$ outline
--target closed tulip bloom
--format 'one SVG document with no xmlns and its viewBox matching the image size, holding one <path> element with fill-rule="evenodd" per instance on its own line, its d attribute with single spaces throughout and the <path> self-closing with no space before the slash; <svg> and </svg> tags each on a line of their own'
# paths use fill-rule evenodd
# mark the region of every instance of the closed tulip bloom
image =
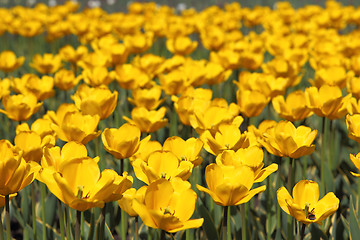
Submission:
<svg viewBox="0 0 360 240">
<path fill-rule="evenodd" d="M 176 155 L 171 152 L 163 151 L 157 151 L 150 154 L 146 162 L 140 159 L 136 159 L 132 164 L 136 177 L 148 185 L 153 182 L 161 178 L 164 178 L 168 180 L 175 177 L 179 177 L 184 180 L 186 180 L 190 177 L 194 165 L 190 161 L 179 160 Z"/>
<path fill-rule="evenodd" d="M 140 53 L 144 52 L 149 49 L 152 45 L 153 44 L 154 34 L 150 32 L 145 32 L 147 33 L 139 33 L 132 35 L 126 35 L 124 38 L 124 43 L 127 49 L 129 49 L 129 52 L 134 53 Z"/>
<path fill-rule="evenodd" d="M 0 99 L 4 98 L 3 97 L 3 96 L 10 95 L 10 89 L 11 81 L 7 78 L 3 78 L 5 79 L 0 80 Z"/>
<path fill-rule="evenodd" d="M 146 88 L 142 89 L 143 88 L 137 88 L 133 89 L 132 94 L 133 99 L 129 98 L 128 97 L 128 101 L 137 107 L 144 107 L 149 110 L 153 110 L 157 108 L 165 99 L 160 99 L 162 91 L 160 85 L 156 85 L 150 88 Z"/>
<path fill-rule="evenodd" d="M 81 142 L 82 144 L 86 144 L 93 139 L 99 136 L 102 130 L 97 131 L 98 124 L 101 118 L 97 115 L 92 116 L 90 115 L 85 115 L 80 112 L 69 112 L 65 114 L 65 115 L 61 125 L 52 124 L 53 129 L 61 140 L 66 142 L 73 141 Z"/>
<path fill-rule="evenodd" d="M 305 94 L 303 91 L 300 90 L 292 92 L 286 97 L 286 101 L 283 95 L 280 95 L 272 99 L 272 104 L 276 112 L 283 118 L 289 121 L 293 122 L 298 120 L 302 120 L 312 115 L 314 113 L 307 107 L 306 102 Z"/>
<path fill-rule="evenodd" d="M 114 170 L 106 169 L 101 172 L 97 162 L 99 161 L 98 157 L 94 159 L 87 157 L 76 158 L 62 162 L 57 172 L 50 168 L 44 168 L 40 173 L 39 180 L 46 184 L 50 191 L 60 200 L 70 207 L 79 211 L 84 211 L 94 207 L 103 207 L 104 203 L 117 200 L 121 198 L 124 191 L 131 187 L 133 179 L 124 172 L 123 176 L 119 176 Z"/>
<path fill-rule="evenodd" d="M 4 196 L 16 193 L 31 183 L 35 178 L 39 171 L 41 167 L 35 162 L 31 162 L 27 163 L 21 156 L 16 153 L 16 151 L 12 145 L 8 140 L 0 140 L 0 175 L 2 176 L 0 180 L 0 195 Z"/>
<path fill-rule="evenodd" d="M 249 166 L 242 164 L 238 166 L 230 165 L 220 165 L 212 163 L 206 167 L 205 172 L 205 177 L 208 188 L 203 187 L 199 185 L 196 185 L 199 190 L 208 194 L 209 194 L 215 203 L 222 206 L 230 206 L 237 205 L 248 202 L 253 196 L 261 192 L 265 191 L 266 187 L 265 185 L 254 189 L 251 189 L 255 180 L 255 173 L 253 169 Z"/>
<path fill-rule="evenodd" d="M 134 211 L 133 206 L 133 201 L 135 200 L 139 202 L 140 203 L 144 203 L 145 193 L 147 189 L 147 186 L 143 186 L 137 190 L 134 188 L 130 188 L 127 190 L 122 194 L 122 197 L 119 201 L 118 199 L 118 203 L 121 209 L 126 212 L 129 216 L 134 217 L 138 216 L 138 214 Z"/>
<path fill-rule="evenodd" d="M 319 200 L 319 187 L 317 183 L 313 181 L 309 180 L 300 180 L 294 187 L 292 191 L 293 198 L 285 187 L 281 187 L 277 192 L 277 196 L 278 202 L 283 211 L 295 218 L 296 220 L 301 222 L 305 224 L 316 223 L 321 225 L 323 220 L 336 212 L 339 206 L 339 200 L 333 192 L 327 193 L 323 198 Z"/>
<path fill-rule="evenodd" d="M 48 111 L 44 116 L 44 118 L 49 120 L 53 123 L 59 126 L 61 126 L 65 116 L 68 112 L 79 112 L 79 111 L 75 104 L 69 103 L 62 103 L 58 108 L 56 112 L 52 111 Z"/>
<path fill-rule="evenodd" d="M 166 139 L 163 145 L 163 150 L 165 151 L 169 151 L 175 154 L 180 161 L 188 161 L 195 165 L 193 166 L 195 167 L 199 165 L 200 165 L 203 160 L 200 154 L 204 144 L 203 143 L 200 139 L 192 138 L 185 140 L 177 136 L 173 136 Z"/>
<path fill-rule="evenodd" d="M 218 130 L 213 135 L 208 129 L 200 135 L 201 140 L 204 142 L 204 146 L 205 150 L 212 154 L 216 156 L 222 152 L 226 150 L 233 150 L 235 151 L 241 148 L 249 147 L 249 140 L 246 133 L 241 133 L 239 128 L 242 121 L 232 124 L 228 123 L 224 123 L 219 125 Z"/>
<path fill-rule="evenodd" d="M 308 127 L 304 126 L 299 126 L 297 129 L 290 121 L 280 121 L 273 129 L 273 131 L 269 132 L 263 134 L 263 138 L 259 140 L 269 153 L 277 156 L 284 157 L 289 157 L 295 159 L 302 157 L 302 156 L 312 154 L 315 149 L 313 142 L 317 135 L 317 130 L 312 130 Z"/>
<path fill-rule="evenodd" d="M 61 66 L 61 59 L 60 55 L 55 55 L 48 53 L 47 53 L 43 55 L 37 54 L 33 57 L 33 60 L 31 64 L 30 62 L 30 66 L 34 68 L 40 73 L 44 74 L 55 73 Z"/>
<path fill-rule="evenodd" d="M 181 69 L 178 68 L 166 74 L 163 74 L 159 75 L 160 82 L 161 86 L 166 94 L 169 95 L 177 95 L 186 90 L 191 84 L 188 80 L 184 73 L 185 69 L 181 67 Z"/>
<path fill-rule="evenodd" d="M 29 131 L 25 131 L 18 133 L 15 137 L 14 141 L 16 149 L 17 148 L 23 152 L 23 158 L 24 158 L 26 162 L 34 161 L 39 163 L 41 159 L 43 154 L 43 147 L 47 145 L 47 142 L 42 142 L 41 138 L 37 133 Z"/>
<path fill-rule="evenodd" d="M 220 84 L 220 83 L 225 81 L 228 79 L 232 72 L 232 70 L 226 70 L 221 64 L 213 62 L 208 62 L 205 68 L 206 75 L 205 76 L 205 83 L 211 85 Z"/>
<path fill-rule="evenodd" d="M 310 109 L 317 115 L 321 117 L 326 117 L 332 120 L 342 118 L 347 112 L 346 108 L 348 103 L 351 97 L 351 93 L 344 97 L 342 97 L 341 89 L 336 86 L 323 85 L 318 89 L 315 87 L 310 87 L 306 89 L 305 88 L 306 103 L 309 109 Z"/>
<path fill-rule="evenodd" d="M 62 69 L 55 73 L 54 80 L 54 85 L 58 88 L 65 91 L 69 90 L 73 88 L 77 85 L 80 80 L 80 78 L 76 77 L 75 76 L 74 72 L 71 70 Z"/>
<path fill-rule="evenodd" d="M 160 229 L 172 233 L 191 228 L 199 228 L 203 223 L 204 219 L 190 219 L 194 211 L 197 197 L 196 193 L 191 188 L 191 184 L 178 178 L 169 181 L 165 179 L 161 179 L 149 185 L 146 190 L 143 204 L 134 199 L 133 209 L 138 213 L 144 224 L 152 228 Z"/>
<path fill-rule="evenodd" d="M 5 109 L 6 110 L 0 109 L 0 112 L 5 114 L 9 118 L 15 121 L 26 121 L 35 113 L 39 110 L 43 103 L 37 103 L 37 99 L 34 95 L 30 94 L 25 95 L 21 94 L 16 94 L 18 95 L 8 95 L 4 97 L 3 96 L 2 102 Z"/>
<path fill-rule="evenodd" d="M 129 158 L 131 164 L 137 159 L 139 159 L 147 163 L 149 155 L 154 152 L 157 151 L 161 151 L 163 150 L 163 146 L 157 141 L 152 141 L 148 140 L 150 141 L 140 141 L 139 147 L 135 154 Z"/>
<path fill-rule="evenodd" d="M 360 83 L 360 78 L 358 77 L 351 77 L 353 78 L 348 78 L 346 82 L 346 86 L 347 92 L 351 93 L 353 97 L 357 98 L 355 99 L 360 99 L 360 86 L 359 81 Z"/>
<path fill-rule="evenodd" d="M 137 67 L 146 73 L 151 79 L 161 71 L 161 67 L 165 59 L 162 57 L 152 54 L 146 54 L 142 56 L 138 55 L 137 57 L 136 55 L 132 62 L 132 64 L 136 67 Z"/>
<path fill-rule="evenodd" d="M 42 141 L 42 142 L 47 143 L 44 145 L 49 146 L 54 146 L 56 141 L 57 137 L 54 131 L 51 127 L 52 120 L 41 118 L 39 118 L 35 120 L 31 126 L 31 129 L 27 123 L 23 123 L 17 126 L 16 129 L 16 134 L 18 134 L 21 132 L 34 132 L 41 137 Z"/>
<path fill-rule="evenodd" d="M 360 100 L 356 99 L 355 97 L 351 97 L 351 98 L 347 106 L 347 110 L 349 114 L 353 115 L 354 114 L 359 114 L 360 112 Z"/>
<path fill-rule="evenodd" d="M 351 79 L 350 75 L 346 73 L 346 69 L 344 67 L 340 66 L 330 66 L 332 67 L 317 69 L 315 73 L 315 78 L 312 82 L 315 86 L 319 88 L 323 85 L 337 86 L 340 88 L 344 88 L 346 84 L 348 78 Z"/>
<path fill-rule="evenodd" d="M 74 101 L 76 106 L 80 109 L 82 113 L 90 115 L 99 115 L 101 120 L 105 119 L 111 115 L 115 109 L 117 102 L 118 93 L 115 89 L 113 93 L 106 87 L 108 86 L 104 86 L 96 87 L 92 88 L 85 84 L 81 84 L 76 92 L 72 97 Z"/>
<path fill-rule="evenodd" d="M 174 54 L 179 55 L 187 55 L 193 52 L 196 48 L 198 44 L 196 41 L 192 41 L 188 36 L 177 36 L 173 38 L 169 38 L 166 42 L 166 46 L 169 51 Z"/>
<path fill-rule="evenodd" d="M 349 113 L 346 117 L 346 123 L 348 131 L 349 131 L 348 136 L 350 138 L 360 143 L 360 114 L 349 115 Z"/>
<path fill-rule="evenodd" d="M 123 119 L 130 123 L 135 125 L 138 126 L 141 131 L 141 132 L 145 132 L 149 133 L 154 132 L 164 127 L 168 123 L 168 119 L 164 118 L 166 112 L 166 108 L 164 107 L 159 108 L 161 109 L 155 110 L 150 110 L 150 111 L 143 107 L 137 107 L 133 109 L 131 113 L 132 119 L 130 119 L 123 115 Z"/>
<path fill-rule="evenodd" d="M 26 58 L 22 57 L 17 58 L 14 52 L 10 51 L 4 51 L 0 53 L 0 70 L 1 70 L 5 72 L 11 72 L 23 65 L 25 59 Z"/>
<path fill-rule="evenodd" d="M 106 85 L 110 84 L 113 80 L 113 78 L 112 74 L 109 73 L 106 67 L 98 66 L 97 67 L 87 68 L 86 68 L 83 70 L 80 78 L 84 80 L 84 82 L 94 87 L 96 87 L 102 85 Z"/>
<path fill-rule="evenodd" d="M 132 156 L 137 152 L 139 148 L 141 143 L 147 142 L 151 136 L 147 137 L 140 142 L 141 133 L 140 129 L 135 125 L 130 124 L 125 122 L 119 129 L 113 128 L 105 128 L 101 136 L 104 147 L 108 152 L 118 159 L 123 159 L 128 158 Z"/>
</svg>

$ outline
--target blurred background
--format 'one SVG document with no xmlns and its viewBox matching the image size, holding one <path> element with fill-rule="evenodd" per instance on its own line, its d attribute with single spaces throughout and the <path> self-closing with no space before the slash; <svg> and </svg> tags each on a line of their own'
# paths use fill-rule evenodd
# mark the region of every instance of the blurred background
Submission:
<svg viewBox="0 0 360 240">
<path fill-rule="evenodd" d="M 216 5 L 220 7 L 224 7 L 224 4 L 234 2 L 234 0 L 166 0 L 156 0 L 155 2 L 161 5 L 167 5 L 175 8 L 180 11 L 184 9 L 193 8 L 200 10 L 212 5 Z M 117 12 L 119 11 L 126 12 L 128 3 L 135 1 L 129 0 L 79 0 L 75 2 L 79 2 L 81 4 L 81 8 L 94 7 L 100 7 L 108 12 Z M 21 5 L 31 7 L 38 3 L 44 3 L 47 5 L 53 6 L 58 4 L 62 4 L 68 0 L 0 0 L 0 7 L 12 7 L 16 5 Z M 247 7 L 254 7 L 258 5 L 274 7 L 276 2 L 280 2 L 277 0 L 238 0 L 242 6 Z M 290 0 L 291 4 L 296 8 L 302 7 L 306 5 L 313 4 L 323 6 L 325 6 L 326 0 Z M 340 2 L 344 5 L 360 6 L 360 0 L 342 0 L 338 2 Z M 151 2 L 149 1 L 139 0 L 136 2 Z"/>
</svg>

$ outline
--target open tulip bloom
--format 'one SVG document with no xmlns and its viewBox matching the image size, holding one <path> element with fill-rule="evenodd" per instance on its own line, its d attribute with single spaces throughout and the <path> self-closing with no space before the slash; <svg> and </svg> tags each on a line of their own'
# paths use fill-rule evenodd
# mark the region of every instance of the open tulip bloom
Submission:
<svg viewBox="0 0 360 240">
<path fill-rule="evenodd" d="M 327 193 L 323 198 L 319 200 L 319 187 L 317 183 L 313 181 L 309 180 L 301 180 L 294 186 L 293 191 L 293 197 L 291 197 L 289 193 L 285 187 L 281 187 L 277 192 L 277 196 L 278 202 L 281 208 L 288 214 L 292 216 L 297 220 L 305 224 L 316 223 L 321 225 L 323 220 L 331 215 L 336 212 L 339 206 L 339 200 L 333 192 Z"/>
</svg>

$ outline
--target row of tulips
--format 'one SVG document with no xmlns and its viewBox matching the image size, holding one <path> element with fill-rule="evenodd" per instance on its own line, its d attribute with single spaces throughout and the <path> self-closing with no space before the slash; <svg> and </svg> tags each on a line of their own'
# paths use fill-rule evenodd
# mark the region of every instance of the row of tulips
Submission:
<svg viewBox="0 0 360 240">
<path fill-rule="evenodd" d="M 29 225 L 34 239 L 54 237 L 76 239 L 112 238 L 115 232 L 124 239 L 133 234 L 135 240 L 147 225 L 146 238 L 201 239 L 205 237 L 228 239 L 233 237 L 271 239 L 316 237 L 319 230 L 322 237 L 354 238 L 360 227 L 357 222 L 358 214 L 352 198 L 360 199 L 360 183 L 357 194 L 352 188 L 353 167 L 343 165 L 351 161 L 360 168 L 360 155 L 340 154 L 340 147 L 355 149 L 351 140 L 360 141 L 360 108 L 359 104 L 360 44 L 358 40 L 359 10 L 351 6 L 345 7 L 335 1 L 327 1 L 326 7 L 312 6 L 295 9 L 287 2 L 278 3 L 273 11 L 269 7 L 243 8 L 237 3 L 227 4 L 224 9 L 213 6 L 198 12 L 191 8 L 178 14 L 172 8 L 151 3 L 133 3 L 128 6 L 129 13 L 109 13 L 97 8 L 76 12 L 79 6 L 71 1 L 53 8 L 40 3 L 33 8 L 18 7 L 1 9 L 0 34 L 15 41 L 26 39 L 30 46 L 24 57 L 19 53 L 20 43 L 11 51 L 7 49 L 0 53 L 0 69 L 3 73 L 0 88 L 4 128 L 6 134 L 0 142 L 0 205 L 5 207 L 4 228 L 11 239 L 10 220 L 15 218 L 24 229 L 21 237 L 29 238 Z M 34 40 L 46 37 L 49 46 L 59 46 L 51 53 L 33 53 Z M 45 203 L 54 195 L 58 201 L 58 210 L 51 225 L 47 220 Z M 25 212 L 30 182 L 31 186 L 32 222 Z M 344 135 L 345 114 L 348 139 L 339 139 L 339 134 Z M 41 200 L 41 217 L 37 216 L 37 199 Z M 324 227 L 305 227 L 315 222 Z M 71 34 L 79 40 L 70 45 Z M 42 237 L 37 231 L 40 218 Z M 16 214 L 10 215 L 10 203 Z M 162 229 L 159 234 L 150 229 Z M 252 233 L 250 229 L 257 229 L 259 233 Z M 279 208 L 293 217 L 287 217 Z M 1 226 L 0 238 L 4 236 Z M 293 219 L 299 222 L 300 230 Z M 13 45 L 6 40 L 6 46 Z"/>
</svg>

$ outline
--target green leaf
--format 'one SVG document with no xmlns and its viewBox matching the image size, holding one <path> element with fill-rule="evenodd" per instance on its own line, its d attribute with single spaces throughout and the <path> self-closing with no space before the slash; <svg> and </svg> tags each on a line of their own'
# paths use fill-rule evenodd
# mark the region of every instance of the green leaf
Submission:
<svg viewBox="0 0 360 240">
<path fill-rule="evenodd" d="M 204 219 L 204 221 L 203 226 L 202 226 L 207 237 L 207 239 L 210 239 L 219 240 L 219 236 L 214 222 L 208 210 L 206 209 L 201 200 L 197 201 L 197 206 L 196 210 L 199 211 L 200 217 L 201 215 Z"/>
<path fill-rule="evenodd" d="M 356 211 L 355 211 L 353 203 L 353 198 L 351 194 L 350 199 L 350 217 L 349 221 L 350 233 L 350 239 L 358 239 L 358 238 L 360 235 L 360 229 L 359 222 L 356 215 Z"/>
</svg>

